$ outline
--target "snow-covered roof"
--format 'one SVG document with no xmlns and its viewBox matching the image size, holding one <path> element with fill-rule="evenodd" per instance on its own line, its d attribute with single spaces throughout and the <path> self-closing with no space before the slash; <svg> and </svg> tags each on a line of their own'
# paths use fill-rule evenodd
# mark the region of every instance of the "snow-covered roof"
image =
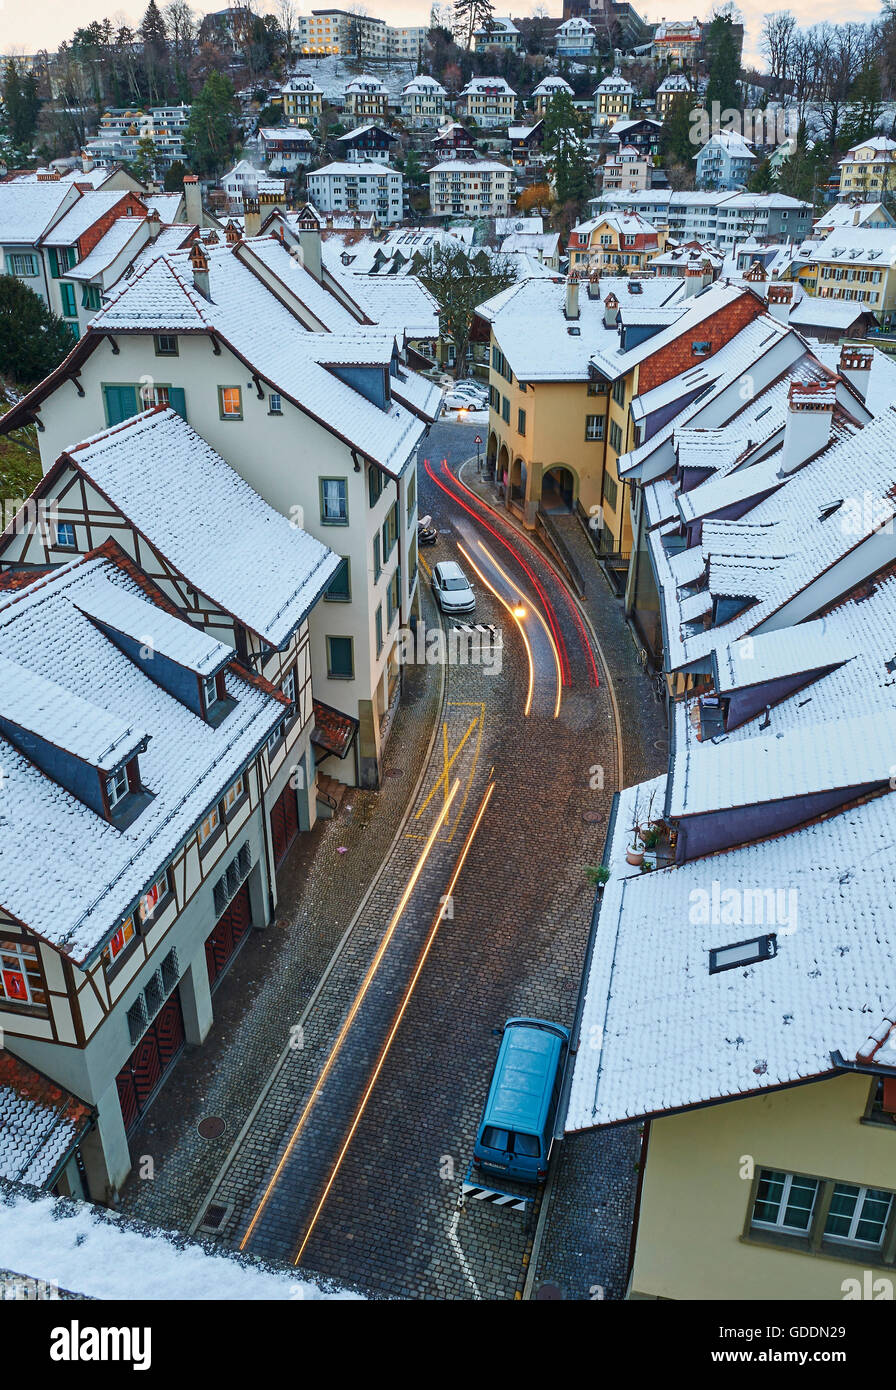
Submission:
<svg viewBox="0 0 896 1390">
<path fill-rule="evenodd" d="M 873 228 L 849 225 L 835 228 L 822 242 L 806 247 L 807 261 L 817 264 L 835 263 L 840 264 L 858 263 L 871 266 L 877 265 L 885 269 L 896 261 L 896 227 Z"/>
<path fill-rule="evenodd" d="M 42 239 L 46 245 L 59 246 L 71 246 L 98 221 L 109 214 L 129 194 L 122 190 L 94 190 L 83 194 Z"/>
<path fill-rule="evenodd" d="M 833 1073 L 832 1052 L 854 1059 L 884 1018 L 892 1017 L 893 873 L 889 852 L 894 803 L 892 793 L 784 835 L 644 875 L 624 865 L 632 820 L 645 817 L 651 790 L 661 807 L 664 778 L 621 793 L 610 860 L 611 876 L 603 893 L 580 1029 L 592 1042 L 577 1052 L 566 1125 L 570 1131 L 747 1095 Z M 776 950 L 756 963 L 710 973 L 710 952 L 770 930 L 776 935 Z M 662 1048 L 645 1020 L 662 1020 Z M 835 743 L 841 736 L 834 724 L 826 736 Z"/>
<path fill-rule="evenodd" d="M 373 161 L 365 161 L 361 164 L 348 161 L 334 161 L 307 174 L 307 179 L 315 179 L 323 177 L 345 177 L 357 179 L 359 175 L 366 176 L 392 176 L 401 180 L 401 173 L 393 167 Z M 352 137 L 356 132 L 349 132 L 348 138 Z"/>
<path fill-rule="evenodd" d="M 470 160 L 464 159 L 459 160 L 451 159 L 446 159 L 431 167 L 428 173 L 451 172 L 461 171 L 467 174 L 472 175 L 490 172 L 511 172 L 510 167 L 498 161 L 485 159 Z"/>
<path fill-rule="evenodd" d="M 147 220 L 122 217 L 116 219 L 88 254 L 74 267 L 66 272 L 66 278 L 87 281 L 100 277 L 132 242 L 135 252 L 148 240 Z"/>
<path fill-rule="evenodd" d="M 184 200 L 184 193 L 174 192 L 163 192 L 165 193 L 140 195 L 142 200 L 149 210 L 157 212 L 163 224 L 173 224 L 177 218 Z"/>
<path fill-rule="evenodd" d="M 737 132 L 725 130 L 721 130 L 713 133 L 701 148 L 697 156 L 698 160 L 707 150 L 722 148 L 731 158 L 755 160 L 757 157 L 751 147 L 752 143 Z"/>
<path fill-rule="evenodd" d="M 260 127 L 258 133 L 264 142 L 275 141 L 309 146 L 314 144 L 314 137 L 308 129 L 303 127 Z"/>
<path fill-rule="evenodd" d="M 149 740 L 140 756 L 141 784 L 152 795 L 128 826 L 113 825 L 43 772 L 5 737 L 1 739 L 4 773 L 3 854 L 0 858 L 0 903 L 14 918 L 79 964 L 91 960 L 281 720 L 283 703 L 230 665 L 226 685 L 236 702 L 218 726 L 208 723 L 151 679 L 88 615 L 92 606 L 106 600 L 109 585 L 122 590 L 142 609 L 138 639 L 145 645 L 168 615 L 119 564 L 101 555 L 76 560 L 21 589 L 0 596 L 0 657 L 26 673 L 31 720 L 54 716 L 53 742 L 76 745 L 79 755 L 101 766 L 127 752 L 136 733 Z M 212 641 L 183 619 L 184 639 Z M 115 741 L 116 757 L 101 748 L 104 736 Z M 222 662 L 232 656 L 231 649 L 217 643 Z"/>
<path fill-rule="evenodd" d="M 811 332 L 813 328 L 839 329 L 844 332 L 864 313 L 872 312 L 860 301 L 848 301 L 805 294 L 791 310 L 787 320 L 794 326 L 803 331 Z"/>
<path fill-rule="evenodd" d="M 280 648 L 303 621 L 339 567 L 339 556 L 270 506 L 174 410 L 157 407 L 66 451 L 67 456 L 167 562 L 196 590 L 270 644 Z M 240 516 L 240 526 L 234 530 L 231 518 Z M 230 536 L 226 547 L 220 543 L 223 535 Z"/>
<path fill-rule="evenodd" d="M 634 94 L 634 89 L 631 83 L 620 74 L 618 70 L 614 70 L 614 72 L 602 79 L 594 91 L 595 96 L 603 94 Z"/>
<path fill-rule="evenodd" d="M 553 258 L 558 255 L 559 249 L 560 234 L 555 232 L 549 232 L 538 235 L 514 232 L 504 237 L 500 249 L 502 254 L 521 252 L 543 257 Z"/>
<path fill-rule="evenodd" d="M 544 77 L 533 90 L 532 97 L 547 96 L 561 92 L 566 92 L 572 96 L 574 90 L 567 81 L 557 75 Z"/>
<path fill-rule="evenodd" d="M 476 38 L 487 37 L 494 32 L 516 33 L 520 32 L 509 17 L 490 16 L 486 27 L 485 23 L 473 31 Z"/>
<path fill-rule="evenodd" d="M 362 1298 L 362 1294 L 328 1279 L 311 1277 L 289 1266 L 276 1267 L 221 1247 L 213 1250 L 194 1239 L 157 1229 L 86 1203 L 54 1197 L 5 1183 L 0 1186 L 0 1245 L 5 1269 L 88 1299 L 143 1302 L 214 1300 L 237 1307 L 247 1301 L 312 1301 Z"/>
<path fill-rule="evenodd" d="M 360 74 L 345 85 L 346 94 L 350 93 L 367 94 L 374 94 L 378 95 L 387 93 L 387 89 L 378 77 L 367 74 Z"/>
<path fill-rule="evenodd" d="M 693 86 L 685 73 L 669 73 L 657 87 L 657 92 L 690 92 Z"/>
<path fill-rule="evenodd" d="M 481 94 L 495 92 L 504 95 L 516 96 L 514 91 L 503 77 L 483 76 L 472 78 L 463 89 L 461 95 L 472 94 Z"/>
<path fill-rule="evenodd" d="M 495 236 L 506 236 L 511 234 L 522 235 L 540 235 L 544 230 L 544 219 L 540 216 L 521 215 L 514 217 L 495 217 Z"/>
<path fill-rule="evenodd" d="M 0 184 L 0 244 L 34 245 L 57 215 L 64 203 L 71 204 L 74 195 L 71 180 L 40 182 L 17 178 Z"/>
<path fill-rule="evenodd" d="M 402 94 L 446 95 L 446 90 L 436 79 L 428 75 L 419 75 L 403 86 Z"/>
<path fill-rule="evenodd" d="M 894 226 L 893 217 L 881 202 L 867 202 L 858 204 L 839 202 L 830 206 L 814 224 L 813 233 L 821 232 L 849 226 L 863 226 L 872 220 Z"/>
</svg>

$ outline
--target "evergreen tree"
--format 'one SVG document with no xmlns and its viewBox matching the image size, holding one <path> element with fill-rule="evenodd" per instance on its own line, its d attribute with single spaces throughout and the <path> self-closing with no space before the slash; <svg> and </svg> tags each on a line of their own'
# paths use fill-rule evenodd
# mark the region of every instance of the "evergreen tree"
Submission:
<svg viewBox="0 0 896 1390">
<path fill-rule="evenodd" d="M 14 59 L 10 58 L 5 65 L 3 89 L 8 135 L 13 146 L 22 150 L 29 149 L 35 136 L 41 103 L 37 93 L 37 83 L 34 74 L 23 74 Z"/>
<path fill-rule="evenodd" d="M 661 134 L 661 150 L 666 161 L 672 160 L 687 164 L 691 162 L 696 152 L 696 147 L 692 138 L 691 99 L 687 93 L 680 93 L 673 98 L 666 111 Z"/>
<path fill-rule="evenodd" d="M 871 62 L 861 71 L 849 93 L 849 109 L 841 127 L 841 143 L 846 149 L 873 135 L 883 110 L 883 102 L 880 70 L 877 62 Z"/>
<path fill-rule="evenodd" d="M 208 77 L 193 103 L 190 117 L 184 135 L 184 143 L 196 172 L 203 174 L 216 174 L 231 157 L 236 143 L 235 120 L 238 108 L 232 83 L 226 75 L 214 70 Z"/>
<path fill-rule="evenodd" d="M 752 171 L 746 182 L 747 191 L 755 193 L 768 193 L 774 189 L 774 179 L 771 165 L 769 159 L 764 159 Z"/>
<path fill-rule="evenodd" d="M 72 337 L 62 320 L 52 313 L 41 298 L 15 276 L 0 275 L 0 375 L 14 381 L 18 386 L 28 388 L 44 378 L 61 362 L 73 345 Z"/>
<path fill-rule="evenodd" d="M 188 172 L 182 160 L 174 160 L 164 175 L 163 185 L 165 192 L 182 192 L 184 176 Z"/>
<path fill-rule="evenodd" d="M 150 136 L 142 136 L 137 140 L 136 154 L 131 166 L 134 175 L 141 183 L 146 184 L 154 178 L 155 170 L 156 150 L 154 142 Z"/>
<path fill-rule="evenodd" d="M 711 112 L 713 102 L 718 102 L 720 111 L 740 108 L 741 100 L 738 84 L 739 71 L 738 48 L 734 36 L 731 14 L 717 13 L 711 22 L 707 39 L 707 50 L 709 70 L 709 78 L 705 98 L 706 109 Z"/>
<path fill-rule="evenodd" d="M 585 145 L 578 115 L 571 96 L 567 91 L 560 91 L 547 103 L 543 131 L 543 148 L 551 164 L 556 200 L 561 207 L 581 213 L 589 196 L 593 191 L 593 168 L 590 156 Z"/>
</svg>

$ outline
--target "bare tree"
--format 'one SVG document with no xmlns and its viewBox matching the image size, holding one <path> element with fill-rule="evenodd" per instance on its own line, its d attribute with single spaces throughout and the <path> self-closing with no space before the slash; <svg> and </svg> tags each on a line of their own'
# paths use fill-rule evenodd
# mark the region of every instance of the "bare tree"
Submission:
<svg viewBox="0 0 896 1390">
<path fill-rule="evenodd" d="M 791 47 L 793 43 L 796 26 L 795 16 L 789 11 L 776 11 L 766 15 L 762 29 L 761 49 L 768 62 L 773 92 L 779 95 L 782 83 L 788 71 Z"/>
<path fill-rule="evenodd" d="M 193 55 L 198 30 L 198 24 L 196 15 L 186 0 L 172 0 L 164 9 L 163 15 L 173 54 L 176 60 L 182 64 L 187 64 Z"/>
<path fill-rule="evenodd" d="M 286 50 L 285 57 L 288 65 L 292 60 L 293 42 L 298 32 L 299 9 L 294 0 L 277 0 L 276 7 L 276 14 L 283 36 Z"/>
</svg>

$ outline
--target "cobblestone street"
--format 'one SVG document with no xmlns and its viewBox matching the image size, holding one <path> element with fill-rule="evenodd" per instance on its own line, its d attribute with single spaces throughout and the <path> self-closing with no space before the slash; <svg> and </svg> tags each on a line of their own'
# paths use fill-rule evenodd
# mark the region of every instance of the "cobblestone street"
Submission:
<svg viewBox="0 0 896 1390">
<path fill-rule="evenodd" d="M 482 540 L 529 604 L 549 595 L 568 672 L 558 719 L 552 718 L 554 666 L 537 668 L 532 715 L 523 717 L 529 673 L 524 647 L 503 605 L 478 583 L 476 621 L 497 624 L 504 636 L 501 671 L 480 665 L 406 666 L 403 698 L 390 739 L 382 791 L 349 794 L 338 817 L 305 837 L 281 876 L 278 924 L 252 937 L 216 995 L 216 1024 L 204 1048 L 183 1058 L 134 1140 L 135 1174 L 124 1193 L 125 1210 L 161 1224 L 196 1229 L 212 1200 L 227 1211 L 219 1239 L 263 1257 L 289 1261 L 390 1297 L 511 1299 L 523 1290 L 535 1217 L 477 1203 L 456 1207 L 498 1045 L 493 1031 L 514 1013 L 573 1020 L 594 895 L 583 869 L 599 860 L 617 773 L 616 718 L 604 670 L 595 685 L 594 660 L 580 615 L 544 557 L 491 512 L 482 527 L 446 472 L 440 478 L 453 500 L 420 469 L 420 508 L 436 517 L 440 543 L 425 554 L 426 567 Z M 636 1175 L 637 1138 L 627 1131 L 563 1152 L 536 1282 L 556 1281 L 567 1297 L 586 1297 L 595 1283 L 620 1296 Z M 459 789 L 404 911 L 384 944 L 384 935 L 454 779 Z M 446 917 L 431 938 L 440 903 L 488 786 L 494 790 L 463 865 Z M 432 432 L 426 454 L 462 461 L 468 430 L 442 426 Z M 225 1132 L 216 1140 L 201 1139 L 196 1125 L 210 1115 L 225 1120 Z M 619 654 L 634 672 L 638 659 L 620 617 Z M 435 732 L 432 751 L 407 821 L 401 823 Z M 435 623 L 424 569 L 425 618 Z"/>
</svg>

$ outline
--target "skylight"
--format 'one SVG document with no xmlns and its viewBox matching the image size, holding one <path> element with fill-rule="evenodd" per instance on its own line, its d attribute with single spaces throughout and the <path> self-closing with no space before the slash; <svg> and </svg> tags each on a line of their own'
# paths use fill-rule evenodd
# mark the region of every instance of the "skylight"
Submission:
<svg viewBox="0 0 896 1390">
<path fill-rule="evenodd" d="M 751 965 L 776 956 L 776 934 L 771 933 L 730 945 L 711 949 L 709 953 L 709 974 L 718 973 L 727 970 Z"/>
</svg>

